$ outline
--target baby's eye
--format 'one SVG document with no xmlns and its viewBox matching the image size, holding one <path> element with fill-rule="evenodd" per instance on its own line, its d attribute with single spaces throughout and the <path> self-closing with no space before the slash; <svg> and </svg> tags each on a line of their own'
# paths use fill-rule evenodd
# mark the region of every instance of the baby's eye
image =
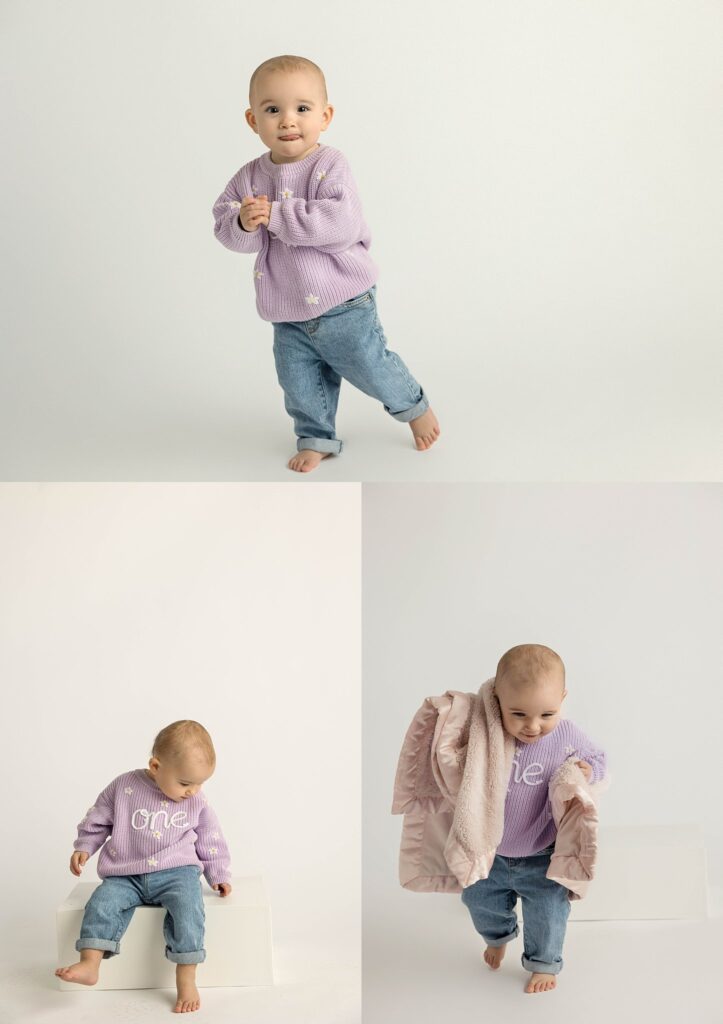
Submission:
<svg viewBox="0 0 723 1024">
<path fill-rule="evenodd" d="M 266 108 L 265 107 L 265 112 L 267 112 L 271 110 L 275 110 L 279 109 L 274 106 L 270 106 Z M 300 105 L 299 109 L 309 110 L 311 108 L 309 108 L 305 105 Z"/>
</svg>

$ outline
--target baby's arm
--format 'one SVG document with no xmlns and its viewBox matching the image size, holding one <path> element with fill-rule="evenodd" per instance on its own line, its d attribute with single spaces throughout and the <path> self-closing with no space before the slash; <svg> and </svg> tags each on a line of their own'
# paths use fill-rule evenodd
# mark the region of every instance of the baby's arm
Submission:
<svg viewBox="0 0 723 1024">
<path fill-rule="evenodd" d="M 229 881 L 231 875 L 230 856 L 227 844 L 223 836 L 218 818 L 212 808 L 206 803 L 199 816 L 199 822 L 196 828 L 197 837 L 195 846 L 197 854 L 204 866 L 204 874 L 210 887 L 219 892 L 222 897 L 231 893 L 232 887 Z"/>
<path fill-rule="evenodd" d="M 291 197 L 272 203 L 268 227 L 268 232 L 288 245 L 314 247 L 330 253 L 344 251 L 361 239 L 363 232 L 363 214 L 355 183 L 347 163 L 342 157 L 338 156 L 333 166 L 322 180 L 314 200 Z"/>
<path fill-rule="evenodd" d="M 250 253 L 261 251 L 264 243 L 263 232 L 259 229 L 246 232 L 239 221 L 243 200 L 252 191 L 242 168 L 228 183 L 224 191 L 215 202 L 212 210 L 215 222 L 214 231 L 216 238 L 227 248 L 233 251 Z"/>
<path fill-rule="evenodd" d="M 113 796 L 115 785 L 115 780 L 99 794 L 94 805 L 89 808 L 85 816 L 77 826 L 77 838 L 73 844 L 74 851 L 70 861 L 70 869 L 72 873 L 78 876 L 87 860 L 103 845 L 111 833 L 113 825 Z"/>
</svg>

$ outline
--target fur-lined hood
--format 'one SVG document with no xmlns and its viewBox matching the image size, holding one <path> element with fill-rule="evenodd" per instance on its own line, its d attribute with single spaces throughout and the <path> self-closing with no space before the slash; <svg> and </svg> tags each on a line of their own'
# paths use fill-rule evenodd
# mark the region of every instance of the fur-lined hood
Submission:
<svg viewBox="0 0 723 1024">
<path fill-rule="evenodd" d="M 413 891 L 456 892 L 489 875 L 504 828 L 505 797 L 515 751 L 515 740 L 503 727 L 499 704 L 494 692 L 494 678 L 482 684 L 478 694 L 449 690 L 440 696 L 426 698 L 409 725 L 400 754 L 395 781 L 392 813 L 404 815 L 400 853 L 400 882 Z M 609 778 L 590 784 L 572 756 L 557 769 L 548 783 L 553 818 L 558 831 L 547 877 L 567 887 L 570 900 L 583 898 L 594 872 L 597 849 L 597 796 L 611 784 Z"/>
</svg>

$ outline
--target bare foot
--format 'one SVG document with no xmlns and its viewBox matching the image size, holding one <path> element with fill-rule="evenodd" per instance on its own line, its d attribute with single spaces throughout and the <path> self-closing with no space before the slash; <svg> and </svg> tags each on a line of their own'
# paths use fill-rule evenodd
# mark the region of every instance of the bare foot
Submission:
<svg viewBox="0 0 723 1024">
<path fill-rule="evenodd" d="M 55 971 L 55 975 L 64 981 L 77 983 L 91 986 L 97 983 L 99 972 L 99 961 L 87 959 L 82 959 L 81 961 L 66 967 L 59 968 Z"/>
<path fill-rule="evenodd" d="M 299 451 L 288 463 L 288 468 L 300 472 L 308 472 L 314 470 L 319 464 L 322 459 L 327 457 L 330 453 L 324 453 L 313 450 L 304 450 Z"/>
<path fill-rule="evenodd" d="M 484 955 L 485 962 L 494 970 L 498 969 L 506 951 L 506 944 L 501 945 L 503 946 L 495 947 L 487 946 Z"/>
<path fill-rule="evenodd" d="M 556 975 L 541 973 L 532 973 L 531 977 L 524 991 L 528 993 L 547 991 L 556 987 Z"/>
<path fill-rule="evenodd" d="M 197 1011 L 200 1007 L 200 996 L 195 981 L 196 964 L 177 964 L 176 971 L 177 1001 L 173 1013 Z"/>
<path fill-rule="evenodd" d="M 425 450 L 431 447 L 440 435 L 440 430 L 438 420 L 430 407 L 422 415 L 408 422 L 414 436 L 416 448 L 419 450 Z"/>
</svg>

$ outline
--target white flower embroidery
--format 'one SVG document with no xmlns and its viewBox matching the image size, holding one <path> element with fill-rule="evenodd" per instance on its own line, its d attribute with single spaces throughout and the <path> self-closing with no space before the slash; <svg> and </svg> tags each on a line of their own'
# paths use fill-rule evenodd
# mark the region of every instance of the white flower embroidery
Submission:
<svg viewBox="0 0 723 1024">
<path fill-rule="evenodd" d="M 319 297 L 310 294 L 305 297 L 305 301 L 310 305 L 319 303 Z"/>
<path fill-rule="evenodd" d="M 327 175 L 327 172 L 324 170 L 322 170 L 318 172 L 316 176 L 319 181 L 323 180 Z"/>
<path fill-rule="evenodd" d="M 133 789 L 131 787 L 127 787 L 123 790 L 126 795 L 130 795 L 133 793 Z"/>
<path fill-rule="evenodd" d="M 112 847 L 109 851 L 111 857 L 116 857 L 117 855 L 117 853 L 114 848 L 113 850 Z"/>
<path fill-rule="evenodd" d="M 241 208 L 242 204 L 238 201 L 228 201 L 224 204 L 232 208 Z"/>
<path fill-rule="evenodd" d="M 565 749 L 565 753 L 569 755 L 575 753 L 577 749 L 572 746 L 568 745 Z"/>
<path fill-rule="evenodd" d="M 162 837 L 162 833 L 158 830 L 157 830 L 152 833 L 155 838 L 159 839 Z"/>
<path fill-rule="evenodd" d="M 169 801 L 161 801 L 161 806 L 165 808 L 169 807 Z"/>
<path fill-rule="evenodd" d="M 220 837 L 220 835 L 218 832 L 214 832 L 213 834 L 212 832 L 212 838 L 217 839 L 221 838 Z"/>
<path fill-rule="evenodd" d="M 284 199 L 291 198 L 294 194 L 292 190 L 286 189 L 284 190 L 283 190 L 281 194 L 281 198 Z"/>
<path fill-rule="evenodd" d="M 147 863 L 151 866 L 157 866 L 158 862 L 156 858 L 155 857 L 152 857 L 148 858 Z"/>
<path fill-rule="evenodd" d="M 264 275 L 262 274 L 264 273 L 259 270 L 255 270 L 254 272 L 254 276 L 255 278 L 259 278 Z"/>
<path fill-rule="evenodd" d="M 211 847 L 208 852 L 212 855 L 217 855 L 218 851 L 217 847 Z"/>
</svg>

